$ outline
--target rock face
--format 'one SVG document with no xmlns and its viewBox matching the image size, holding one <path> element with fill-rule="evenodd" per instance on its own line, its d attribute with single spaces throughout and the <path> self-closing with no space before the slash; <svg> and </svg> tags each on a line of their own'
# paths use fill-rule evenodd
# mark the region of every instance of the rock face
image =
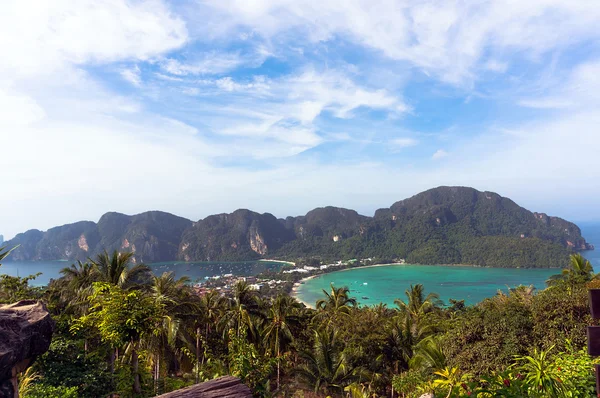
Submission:
<svg viewBox="0 0 600 398">
<path fill-rule="evenodd" d="M 176 258 L 182 234 L 188 228 L 192 226 L 192 221 L 168 213 L 153 211 L 131 216 L 113 212 L 104 214 L 97 223 L 84 221 L 52 228 L 44 232 L 33 230 L 20 234 L 7 243 L 10 247 L 21 245 L 12 252 L 10 259 L 17 261 L 37 261 L 65 259 L 70 260 L 85 260 L 89 257 L 93 257 L 104 250 L 112 251 L 117 250 L 135 252 L 134 261 L 148 263 L 172 260 Z"/>
<path fill-rule="evenodd" d="M 238 379 L 238 378 L 230 376 L 225 376 L 210 381 L 198 384 L 182 389 L 158 396 L 157 398 L 242 398 L 251 398 L 252 396 L 251 390 Z"/>
<path fill-rule="evenodd" d="M 17 382 L 17 375 L 28 368 L 38 356 L 46 352 L 49 348 L 55 324 L 43 303 L 32 300 L 25 300 L 13 304 L 0 306 L 0 397 L 18 397 Z"/>
<path fill-rule="evenodd" d="M 10 247 L 20 245 L 11 255 L 11 260 L 84 260 L 106 249 L 134 252 L 134 261 L 148 263 L 166 261 L 244 261 L 262 258 L 294 258 L 317 257 L 324 259 L 354 258 L 403 259 L 410 263 L 431 264 L 471 264 L 502 267 L 561 267 L 568 263 L 568 255 L 575 251 L 594 249 L 581 235 L 581 230 L 573 223 L 541 213 L 532 213 L 509 199 L 492 192 L 483 192 L 467 187 L 437 187 L 376 211 L 374 217 L 363 216 L 353 210 L 335 207 L 316 208 L 301 216 L 278 219 L 270 213 L 260 214 L 243 208 L 228 214 L 212 215 L 195 222 L 166 213 L 153 211 L 131 216 L 118 213 L 107 213 L 96 223 L 85 221 L 54 228 L 44 232 L 31 229 L 5 244 Z"/>
<path fill-rule="evenodd" d="M 256 259 L 274 253 L 286 243 L 292 241 L 295 237 L 293 231 L 286 228 L 280 220 L 268 213 L 261 214 L 245 209 L 241 209 L 229 214 L 211 215 L 197 222 L 183 234 L 179 250 L 179 259 L 187 261 L 204 261 L 227 260 L 232 261 Z"/>
</svg>

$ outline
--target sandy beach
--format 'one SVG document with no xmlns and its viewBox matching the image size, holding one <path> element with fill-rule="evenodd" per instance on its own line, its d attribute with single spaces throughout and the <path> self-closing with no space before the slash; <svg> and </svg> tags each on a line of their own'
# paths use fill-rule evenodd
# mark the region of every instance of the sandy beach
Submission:
<svg viewBox="0 0 600 398">
<path fill-rule="evenodd" d="M 301 299 L 298 294 L 298 287 L 303 283 L 312 279 L 329 273 L 336 272 L 340 272 L 358 269 L 363 268 L 369 268 L 386 266 L 395 265 L 405 265 L 405 263 L 389 263 L 385 264 L 381 264 L 367 265 L 358 267 L 354 267 L 337 270 L 333 270 L 330 272 L 325 272 L 320 274 L 309 276 L 300 280 L 299 282 L 295 283 L 293 287 L 291 292 L 291 296 L 295 298 L 298 301 L 310 308 L 315 309 L 314 304 L 312 305 Z"/>
<path fill-rule="evenodd" d="M 280 260 L 272 259 L 260 259 L 257 261 L 262 262 L 273 262 L 286 264 L 294 266 L 297 265 L 293 262 Z"/>
<path fill-rule="evenodd" d="M 312 279 L 318 276 L 323 275 L 321 274 L 317 275 L 315 275 L 304 278 L 294 284 L 294 285 L 291 292 L 291 296 L 295 298 L 298 301 L 303 304 L 307 307 L 312 309 L 316 309 L 315 308 L 314 304 L 312 305 L 307 302 L 303 300 L 299 297 L 297 289 L 302 283 Z"/>
</svg>

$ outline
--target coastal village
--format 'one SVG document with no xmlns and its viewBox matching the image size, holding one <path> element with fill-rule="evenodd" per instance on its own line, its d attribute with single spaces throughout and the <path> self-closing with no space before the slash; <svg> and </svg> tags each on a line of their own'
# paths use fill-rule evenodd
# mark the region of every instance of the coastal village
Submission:
<svg viewBox="0 0 600 398">
<path fill-rule="evenodd" d="M 405 264 L 404 259 L 395 259 L 391 261 L 384 261 L 371 258 L 340 260 L 322 265 L 319 259 L 312 259 L 295 262 L 288 262 L 279 269 L 266 271 L 254 276 L 241 276 L 230 273 L 208 277 L 203 281 L 198 282 L 193 286 L 196 293 L 201 296 L 214 289 L 225 296 L 229 295 L 237 282 L 246 282 L 252 290 L 258 291 L 263 295 L 267 297 L 275 296 L 280 293 L 290 293 L 296 296 L 296 289 L 308 279 L 331 272 L 379 264 Z"/>
</svg>

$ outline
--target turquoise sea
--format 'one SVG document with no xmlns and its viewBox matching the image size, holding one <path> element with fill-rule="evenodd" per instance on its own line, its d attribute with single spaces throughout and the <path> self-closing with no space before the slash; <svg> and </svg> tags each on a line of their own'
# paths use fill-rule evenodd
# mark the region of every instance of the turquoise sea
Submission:
<svg viewBox="0 0 600 398">
<path fill-rule="evenodd" d="M 387 266 L 360 268 L 346 270 L 325 274 L 307 281 L 297 288 L 297 297 L 305 302 L 314 306 L 316 301 L 324 296 L 323 289 L 329 291 L 331 282 L 336 287 L 347 286 L 360 305 L 374 305 L 380 303 L 393 307 L 395 298 L 405 298 L 404 292 L 413 284 L 423 284 L 427 293 L 436 291 L 447 304 L 449 298 L 463 300 L 468 304 L 474 304 L 494 295 L 499 289 L 507 292 L 508 288 L 520 285 L 533 285 L 539 289 L 543 289 L 549 276 L 560 273 L 560 269 L 526 269 L 488 268 L 461 266 L 410 265 L 391 265 Z M 600 272 L 600 224 L 580 224 L 582 232 L 587 241 L 595 245 L 597 250 L 584 252 L 583 255 L 591 261 L 597 273 Z"/>
<path fill-rule="evenodd" d="M 395 298 L 404 297 L 404 292 L 411 284 L 422 283 L 428 291 L 436 291 L 446 302 L 449 298 L 464 299 L 468 303 L 475 303 L 494 295 L 498 289 L 504 289 L 521 284 L 527 285 L 531 284 L 543 289 L 545 280 L 551 275 L 561 271 L 554 269 L 513 269 L 408 265 L 356 269 L 326 274 L 301 285 L 297 297 L 311 304 L 323 296 L 322 288 L 328 289 L 331 281 L 337 286 L 349 286 L 353 295 L 364 305 L 372 305 L 381 302 L 392 305 Z M 277 269 L 282 263 L 257 261 L 247 262 L 172 262 L 149 264 L 155 274 L 159 275 L 165 272 L 174 271 L 176 276 L 189 276 L 192 281 L 204 281 L 206 277 L 227 274 L 232 274 L 242 276 L 255 275 L 267 269 Z M 0 268 L 0 273 L 21 277 L 41 272 L 42 274 L 33 281 L 32 285 L 46 285 L 51 279 L 60 277 L 59 271 L 72 263 L 67 261 L 47 261 L 45 262 L 4 262 Z M 600 272 L 600 224 L 581 224 L 583 236 L 599 249 L 582 253 L 593 263 L 596 272 Z"/>
<path fill-rule="evenodd" d="M 282 263 L 266 261 L 249 261 L 245 262 L 169 262 L 148 264 L 155 275 L 159 275 L 165 272 L 173 271 L 176 277 L 187 276 L 194 282 L 203 282 L 205 278 L 218 275 L 231 274 L 238 276 L 246 276 L 255 275 L 269 269 L 276 269 L 282 266 Z M 23 277 L 41 272 L 42 274 L 29 284 L 39 286 L 47 285 L 51 279 L 60 278 L 60 269 L 71 266 L 72 261 L 44 261 L 12 262 L 8 261 L 3 263 L 0 267 L 0 275 L 4 274 Z"/>
</svg>

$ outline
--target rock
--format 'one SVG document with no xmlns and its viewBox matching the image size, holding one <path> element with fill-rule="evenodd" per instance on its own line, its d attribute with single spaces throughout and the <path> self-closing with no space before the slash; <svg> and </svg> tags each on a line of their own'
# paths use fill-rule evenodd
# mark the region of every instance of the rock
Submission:
<svg viewBox="0 0 600 398">
<path fill-rule="evenodd" d="M 37 357 L 46 352 L 49 348 L 55 324 L 43 303 L 33 300 L 24 300 L 13 304 L 0 306 L 0 397 L 18 397 L 17 382 L 17 375 L 27 369 Z"/>
<path fill-rule="evenodd" d="M 219 397 L 226 398 L 252 398 L 252 391 L 237 378 L 230 376 L 223 376 L 207 382 L 201 383 L 182 389 L 158 396 L 157 398 L 215 398 Z"/>
<path fill-rule="evenodd" d="M 422 395 L 418 398 L 435 398 L 435 395 L 432 393 L 427 393 Z"/>
</svg>

